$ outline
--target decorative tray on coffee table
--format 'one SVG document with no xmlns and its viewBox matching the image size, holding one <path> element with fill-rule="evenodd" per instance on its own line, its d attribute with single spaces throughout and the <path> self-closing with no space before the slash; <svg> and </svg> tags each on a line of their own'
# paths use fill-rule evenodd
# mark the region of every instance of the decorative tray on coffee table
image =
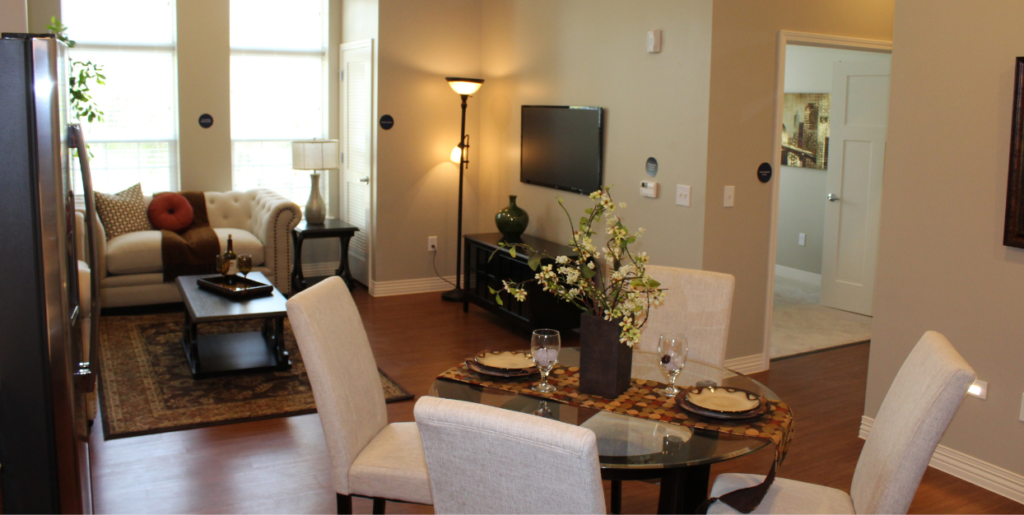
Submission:
<svg viewBox="0 0 1024 515">
<path fill-rule="evenodd" d="M 215 277 L 201 278 L 197 280 L 198 286 L 203 289 L 233 300 L 242 300 L 257 297 L 271 295 L 274 289 L 272 285 L 256 281 L 235 275 L 228 275 Z"/>
</svg>

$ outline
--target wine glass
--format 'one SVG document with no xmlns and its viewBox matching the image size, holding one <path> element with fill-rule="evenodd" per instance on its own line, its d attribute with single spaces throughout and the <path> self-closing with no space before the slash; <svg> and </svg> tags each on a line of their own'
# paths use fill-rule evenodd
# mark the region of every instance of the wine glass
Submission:
<svg viewBox="0 0 1024 515">
<path fill-rule="evenodd" d="M 538 329 L 533 331 L 531 343 L 533 361 L 537 366 L 541 374 L 541 379 L 539 383 L 532 388 L 532 391 L 540 393 L 550 393 L 556 391 L 556 388 L 547 382 L 547 378 L 557 361 L 560 348 L 560 335 L 559 331 L 551 329 Z"/>
<path fill-rule="evenodd" d="M 252 256 L 247 254 L 237 256 L 236 263 L 238 270 L 243 276 L 247 278 L 247 274 L 251 271 L 252 267 Z"/>
<path fill-rule="evenodd" d="M 688 351 L 688 343 L 687 339 L 684 335 L 673 333 L 661 335 L 659 342 L 658 349 L 659 363 L 669 378 L 669 385 L 664 389 L 658 392 L 669 397 L 673 397 L 681 390 L 675 386 L 676 380 L 683 369 L 685 365 Z"/>
<path fill-rule="evenodd" d="M 232 260 L 223 255 L 219 254 L 216 257 L 215 264 L 217 272 L 226 277 L 231 268 L 231 264 Z"/>
</svg>

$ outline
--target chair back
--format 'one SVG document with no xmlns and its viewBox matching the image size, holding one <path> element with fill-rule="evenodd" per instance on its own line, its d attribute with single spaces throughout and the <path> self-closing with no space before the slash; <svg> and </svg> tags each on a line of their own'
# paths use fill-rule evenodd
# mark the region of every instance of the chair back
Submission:
<svg viewBox="0 0 1024 515">
<path fill-rule="evenodd" d="M 884 399 L 863 449 L 856 468 L 851 489 L 851 495 L 856 513 L 906 513 L 940 439 L 976 377 L 975 372 L 941 333 L 929 331 L 925 333 L 904 362 Z"/>
<path fill-rule="evenodd" d="M 634 350 L 633 377 L 664 382 L 666 378 L 657 362 L 657 352 L 660 335 L 670 333 L 679 333 L 686 336 L 689 344 L 688 358 L 719 366 L 724 366 L 735 283 L 735 278 L 729 274 L 672 267 L 648 265 L 647 269 L 650 276 L 661 283 L 661 287 L 667 290 L 664 305 L 651 310 L 648 320 L 643 328 L 640 341 Z"/>
<path fill-rule="evenodd" d="M 468 402 L 423 396 L 415 405 L 414 412 L 424 449 L 436 514 L 499 513 L 605 513 L 605 503 L 595 434 L 591 430 L 536 416 Z"/>
<path fill-rule="evenodd" d="M 338 277 L 331 277 L 293 296 L 287 303 L 287 312 L 312 388 L 331 459 L 333 481 L 337 493 L 349 495 L 349 470 L 354 460 L 366 446 L 388 423 L 382 384 L 359 312 L 344 281 Z"/>
</svg>

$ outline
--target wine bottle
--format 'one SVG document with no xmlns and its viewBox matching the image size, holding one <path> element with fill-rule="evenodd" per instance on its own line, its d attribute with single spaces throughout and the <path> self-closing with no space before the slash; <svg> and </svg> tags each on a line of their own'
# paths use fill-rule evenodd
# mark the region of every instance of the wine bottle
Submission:
<svg viewBox="0 0 1024 515">
<path fill-rule="evenodd" d="M 237 256 L 233 248 L 233 242 L 232 237 L 229 233 L 227 244 L 227 249 L 223 255 L 223 259 L 228 265 L 228 275 L 234 275 L 237 273 L 236 262 Z"/>
</svg>

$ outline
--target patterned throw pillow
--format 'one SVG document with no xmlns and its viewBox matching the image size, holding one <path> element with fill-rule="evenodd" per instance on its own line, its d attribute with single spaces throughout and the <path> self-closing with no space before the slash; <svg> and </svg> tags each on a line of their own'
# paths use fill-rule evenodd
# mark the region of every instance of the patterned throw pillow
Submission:
<svg viewBox="0 0 1024 515">
<path fill-rule="evenodd" d="M 107 240 L 123 234 L 139 231 L 154 230 L 148 218 L 147 210 L 140 183 L 116 194 L 95 193 L 95 199 L 97 212 L 105 230 Z"/>
</svg>

